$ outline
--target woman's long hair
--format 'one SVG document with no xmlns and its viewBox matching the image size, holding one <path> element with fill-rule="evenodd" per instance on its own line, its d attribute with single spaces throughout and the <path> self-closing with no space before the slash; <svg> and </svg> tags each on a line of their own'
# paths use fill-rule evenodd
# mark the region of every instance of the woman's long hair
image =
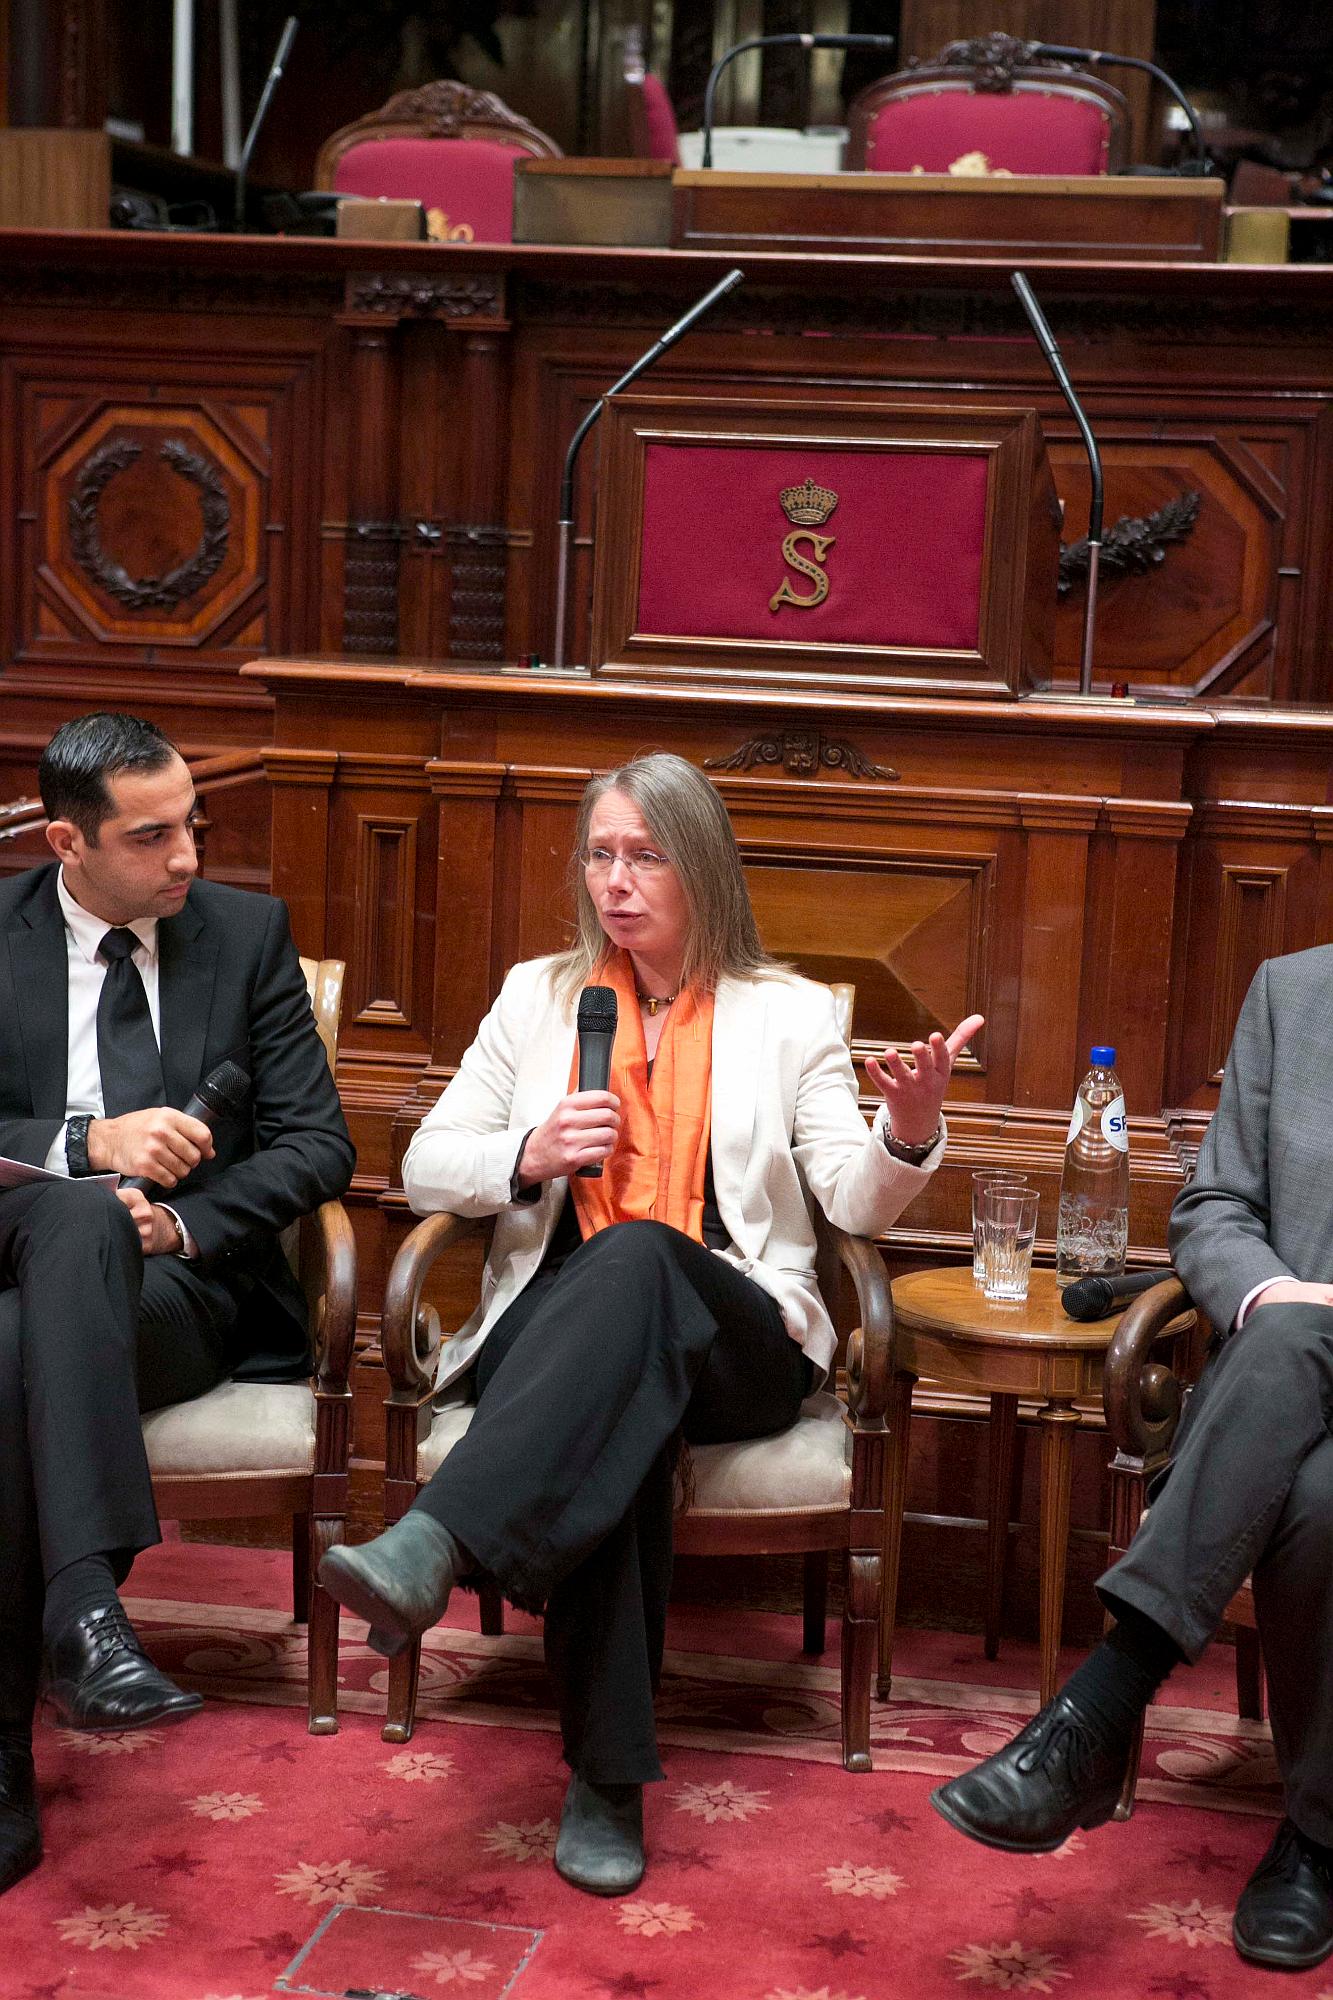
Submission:
<svg viewBox="0 0 1333 2000">
<path fill-rule="evenodd" d="M 612 791 L 622 794 L 636 805 L 655 847 L 674 865 L 686 900 L 689 921 L 680 983 L 702 993 L 714 991 L 720 978 L 786 970 L 763 949 L 750 901 L 734 832 L 720 795 L 698 769 L 677 755 L 661 752 L 641 756 L 590 781 L 580 801 L 571 871 L 576 913 L 576 935 L 570 947 L 556 958 L 552 968 L 553 989 L 560 998 L 570 1002 L 612 950 L 586 882 L 583 862 L 592 814 L 599 800 Z"/>
</svg>

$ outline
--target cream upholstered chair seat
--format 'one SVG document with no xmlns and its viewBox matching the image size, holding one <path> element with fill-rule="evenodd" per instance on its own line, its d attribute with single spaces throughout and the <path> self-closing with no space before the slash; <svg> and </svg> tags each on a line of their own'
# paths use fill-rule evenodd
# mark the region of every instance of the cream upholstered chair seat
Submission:
<svg viewBox="0 0 1333 2000">
<path fill-rule="evenodd" d="M 851 1434 L 845 1422 L 845 1406 L 831 1392 L 819 1391 L 805 1400 L 797 1423 L 778 1437 L 690 1447 L 690 1514 L 694 1517 L 817 1514 L 849 1506 L 851 1482 Z M 434 1414 L 429 1435 L 417 1450 L 417 1474 L 422 1483 L 429 1479 L 468 1429 L 472 1406 L 447 1402 Z"/>
<path fill-rule="evenodd" d="M 217 1477 L 234 1480 L 247 1474 L 313 1475 L 315 1455 L 315 1405 L 309 1385 L 225 1382 L 195 1400 L 155 1411 L 144 1417 L 142 1427 L 150 1468 L 155 1476 Z"/>
<path fill-rule="evenodd" d="M 893 1338 L 892 1300 L 882 1259 L 874 1244 L 837 1231 L 816 1215 L 820 1290 L 833 1309 L 844 1267 L 854 1282 L 859 1320 L 847 1342 L 847 1398 L 823 1390 L 806 1399 L 795 1426 L 774 1437 L 691 1447 L 678 1475 L 679 1506 L 673 1525 L 674 1548 L 681 1555 L 786 1555 L 804 1559 L 804 1650 L 824 1650 L 829 1554 L 837 1551 L 847 1558 L 842 1624 L 842 1726 L 844 1766 L 853 1772 L 870 1770 L 870 1692 L 880 1619 L 887 1406 Z M 490 1226 L 440 1212 L 427 1217 L 404 1239 L 390 1272 L 380 1333 L 391 1392 L 386 1402 L 385 1522 L 397 1521 L 469 1427 L 472 1412 L 457 1393 L 434 1396 L 441 1336 L 438 1315 L 422 1298 L 426 1280 L 443 1251 Z M 413 1729 L 421 1647 L 414 1644 L 390 1663 L 385 1739 L 406 1742 Z M 488 1580 L 480 1591 L 483 1632 L 503 1631 L 503 1607 L 497 1587 Z M 842 1033 L 850 1041 L 853 988 L 832 988 Z"/>
<path fill-rule="evenodd" d="M 291 1518 L 294 1619 L 308 1623 L 308 1711 L 312 1735 L 336 1731 L 338 1606 L 314 1576 L 322 1553 L 345 1534 L 352 1404 L 349 1378 L 356 1317 L 356 1250 L 349 1219 L 340 1201 L 330 1201 L 283 1233 L 284 1248 L 306 1295 L 314 1369 L 311 1379 L 294 1383 L 224 1382 L 197 1399 L 150 1412 L 141 1421 L 158 1514 L 185 1521 L 284 1516 Z M 341 961 L 301 959 L 317 1027 L 331 1068 L 335 1065 L 345 967 Z"/>
</svg>

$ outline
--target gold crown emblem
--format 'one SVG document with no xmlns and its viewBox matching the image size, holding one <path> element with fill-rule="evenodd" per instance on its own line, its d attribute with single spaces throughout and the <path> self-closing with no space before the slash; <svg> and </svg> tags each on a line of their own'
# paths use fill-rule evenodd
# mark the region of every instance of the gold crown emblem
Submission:
<svg viewBox="0 0 1333 2000">
<path fill-rule="evenodd" d="M 838 495 L 831 489 L 819 485 L 808 475 L 802 484 L 783 489 L 780 496 L 782 507 L 788 518 L 795 524 L 806 526 L 817 526 L 826 521 L 838 504 Z"/>
</svg>

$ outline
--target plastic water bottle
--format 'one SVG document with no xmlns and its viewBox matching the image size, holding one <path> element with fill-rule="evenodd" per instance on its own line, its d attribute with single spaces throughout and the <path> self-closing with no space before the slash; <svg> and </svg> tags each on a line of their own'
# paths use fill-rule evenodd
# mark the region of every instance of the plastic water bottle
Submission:
<svg viewBox="0 0 1333 2000">
<path fill-rule="evenodd" d="M 1124 1271 L 1127 1250 L 1129 1177 L 1128 1132 L 1123 1091 L 1115 1069 L 1116 1049 L 1100 1044 L 1091 1049 L 1089 1071 L 1079 1088 L 1069 1126 L 1061 1183 L 1057 1230 L 1056 1280 L 1061 1287 L 1087 1274 L 1118 1274 Z"/>
</svg>

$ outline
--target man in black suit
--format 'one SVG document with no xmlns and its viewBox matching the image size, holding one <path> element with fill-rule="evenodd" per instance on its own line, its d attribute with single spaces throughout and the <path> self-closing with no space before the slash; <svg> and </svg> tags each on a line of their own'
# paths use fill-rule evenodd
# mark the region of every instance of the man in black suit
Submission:
<svg viewBox="0 0 1333 2000">
<path fill-rule="evenodd" d="M 277 1242 L 284 1226 L 347 1188 L 354 1158 L 281 902 L 196 879 L 193 784 L 184 761 L 156 727 L 124 715 L 92 714 L 64 725 L 46 748 L 38 775 L 55 860 L 0 885 L 0 1154 L 59 1176 L 18 1185 L 0 1170 L 0 1891 L 36 1865 L 41 1852 L 30 1729 L 39 1680 L 67 1727 L 124 1729 L 180 1719 L 201 1704 L 159 1673 L 142 1651 L 116 1594 L 137 1552 L 160 1539 L 138 1415 L 200 1394 L 227 1378 L 298 1380 L 309 1368 L 303 1300 Z M 181 1110 L 202 1078 L 229 1057 L 251 1078 L 248 1102 L 215 1130 Z M 147 1178 L 148 1193 L 117 1184 L 114 1176 Z"/>
</svg>

